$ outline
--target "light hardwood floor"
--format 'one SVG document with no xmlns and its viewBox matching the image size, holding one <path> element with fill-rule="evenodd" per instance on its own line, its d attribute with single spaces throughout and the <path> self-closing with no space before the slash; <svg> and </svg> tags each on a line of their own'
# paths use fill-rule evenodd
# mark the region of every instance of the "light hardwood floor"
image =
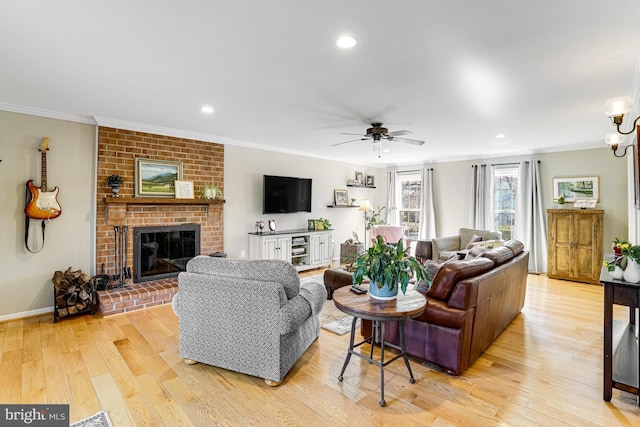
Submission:
<svg viewBox="0 0 640 427">
<path fill-rule="evenodd" d="M 386 408 L 379 407 L 379 368 L 353 357 L 341 384 L 337 380 L 348 346 L 348 335 L 339 336 L 324 330 L 286 377 L 281 387 L 270 388 L 260 379 L 201 364 L 189 366 L 183 363 L 179 354 L 178 320 L 169 305 L 106 318 L 83 316 L 53 324 L 51 315 L 0 323 L 0 403 L 70 403 L 70 420 L 74 422 L 101 410 L 107 410 L 115 426 L 211 426 L 215 425 L 386 426 L 460 425 L 465 426 L 556 426 L 560 425 L 589 426 L 640 425 L 640 410 L 636 405 L 634 396 L 615 390 L 611 403 L 602 401 L 603 287 L 549 279 L 545 276 L 529 275 L 525 309 L 486 352 L 460 377 L 452 377 L 434 366 L 411 359 L 416 384 L 409 384 L 405 365 L 398 360 L 386 367 L 385 384 Z M 616 318 L 625 319 L 626 310 L 615 311 Z"/>
</svg>

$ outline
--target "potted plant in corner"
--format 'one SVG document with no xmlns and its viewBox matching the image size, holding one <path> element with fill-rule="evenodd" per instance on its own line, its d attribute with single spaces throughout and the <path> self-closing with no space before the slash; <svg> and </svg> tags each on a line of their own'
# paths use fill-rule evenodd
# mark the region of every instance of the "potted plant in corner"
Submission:
<svg viewBox="0 0 640 427">
<path fill-rule="evenodd" d="M 107 185 L 111 186 L 112 192 L 112 197 L 119 197 L 118 195 L 120 186 L 123 184 L 123 178 L 119 175 L 115 174 L 111 174 L 107 179 Z"/>
<path fill-rule="evenodd" d="M 381 236 L 377 236 L 376 244 L 370 248 L 356 260 L 356 268 L 353 277 L 353 283 L 360 285 L 365 276 L 370 279 L 369 293 L 372 298 L 384 300 L 396 299 L 399 287 L 405 295 L 410 278 L 414 277 L 419 281 L 427 281 L 428 275 L 425 269 L 415 258 L 408 255 L 408 249 L 404 249 L 402 239 L 396 244 L 386 244 Z"/>
</svg>

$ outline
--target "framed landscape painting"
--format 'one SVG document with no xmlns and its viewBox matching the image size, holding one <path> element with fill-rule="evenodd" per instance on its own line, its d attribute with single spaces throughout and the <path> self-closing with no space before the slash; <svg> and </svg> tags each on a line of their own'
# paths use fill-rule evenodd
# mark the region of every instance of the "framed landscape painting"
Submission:
<svg viewBox="0 0 640 427">
<path fill-rule="evenodd" d="M 166 197 L 171 198 L 175 197 L 175 181 L 182 181 L 182 163 L 173 161 L 157 160 L 136 158 L 135 167 L 135 197 Z"/>
<path fill-rule="evenodd" d="M 599 200 L 599 179 L 596 175 L 590 177 L 577 177 L 553 178 L 553 183 L 554 201 L 556 201 L 563 195 L 565 202 L 573 202 L 577 199 Z"/>
</svg>

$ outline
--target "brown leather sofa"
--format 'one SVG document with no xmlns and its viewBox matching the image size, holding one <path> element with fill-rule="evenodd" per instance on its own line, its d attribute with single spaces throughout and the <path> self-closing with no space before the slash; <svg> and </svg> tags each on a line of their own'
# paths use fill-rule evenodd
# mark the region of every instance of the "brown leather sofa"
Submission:
<svg viewBox="0 0 640 427">
<path fill-rule="evenodd" d="M 440 366 L 453 375 L 459 375 L 471 365 L 492 343 L 520 312 L 524 306 L 528 268 L 529 253 L 524 251 L 523 244 L 516 240 L 509 240 L 499 247 L 487 251 L 475 259 L 450 261 L 442 265 L 435 277 L 431 288 L 426 295 L 428 302 L 426 311 L 418 318 L 405 321 L 405 336 L 407 352 L 412 356 L 422 359 Z M 398 322 L 385 322 L 385 341 L 399 345 Z M 364 337 L 371 336 L 371 322 L 362 320 L 361 332 Z"/>
</svg>

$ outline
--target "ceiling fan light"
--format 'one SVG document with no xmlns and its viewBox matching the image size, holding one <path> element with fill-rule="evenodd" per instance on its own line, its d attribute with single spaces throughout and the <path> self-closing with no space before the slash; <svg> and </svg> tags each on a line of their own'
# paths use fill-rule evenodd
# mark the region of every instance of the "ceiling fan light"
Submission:
<svg viewBox="0 0 640 427">
<path fill-rule="evenodd" d="M 631 111 L 633 107 L 633 100 L 628 96 L 620 96 L 622 97 L 617 97 L 607 100 L 604 106 L 604 111 L 607 116 L 612 117 L 622 116 L 627 113 Z"/>
<path fill-rule="evenodd" d="M 339 38 L 338 38 L 336 42 L 336 43 L 338 47 L 346 49 L 354 47 L 357 43 L 356 39 L 350 36 L 343 36 Z"/>
</svg>

